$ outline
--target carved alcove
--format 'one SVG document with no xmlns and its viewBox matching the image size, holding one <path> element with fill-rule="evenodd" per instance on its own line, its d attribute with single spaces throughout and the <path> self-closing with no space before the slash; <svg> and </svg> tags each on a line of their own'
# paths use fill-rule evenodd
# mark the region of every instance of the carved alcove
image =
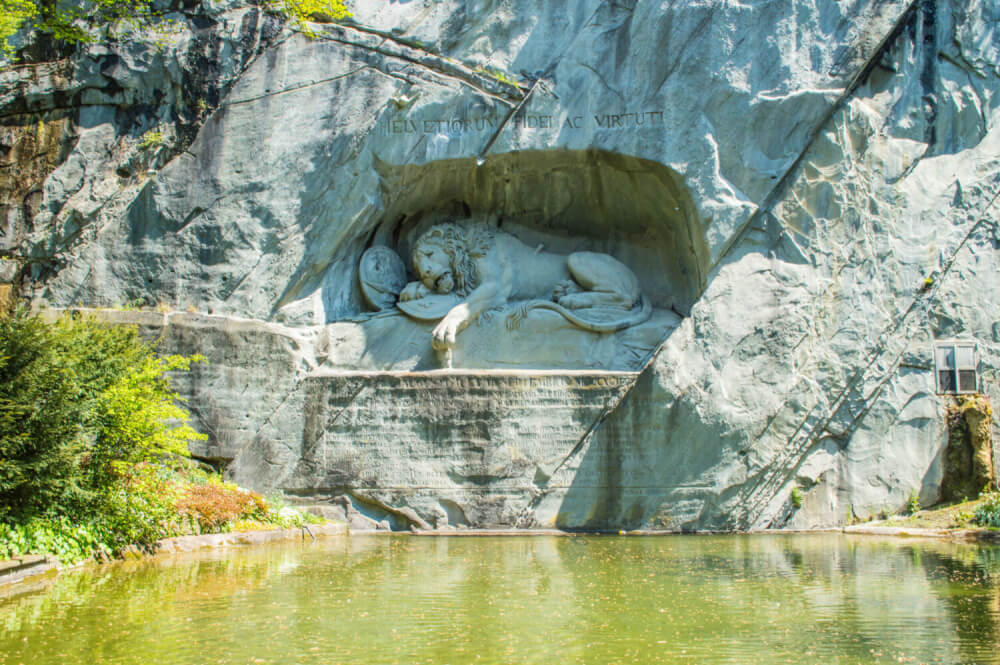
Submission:
<svg viewBox="0 0 1000 665">
<path fill-rule="evenodd" d="M 680 321 L 703 290 L 707 252 L 703 228 L 690 197 L 679 176 L 662 164 L 597 150 L 580 151 L 528 151 L 474 159 L 445 160 L 422 165 L 376 165 L 381 175 L 383 210 L 360 250 L 384 246 L 398 253 L 408 273 L 406 281 L 418 281 L 410 255 L 415 241 L 436 225 L 450 223 L 464 229 L 489 229 L 489 234 L 510 236 L 541 256 L 567 256 L 581 251 L 609 255 L 632 271 L 652 312 L 644 322 L 610 334 L 581 329 L 553 311 L 533 311 L 511 331 L 510 315 L 517 302 L 493 309 L 463 331 L 455 348 L 455 368 L 636 369 L 643 359 Z M 414 320 L 393 307 L 352 321 L 342 320 L 327 326 L 329 365 L 349 369 L 436 369 L 442 365 L 429 344 L 435 323 Z M 359 313 L 366 309 L 356 280 L 331 284 L 323 297 L 357 304 Z"/>
</svg>

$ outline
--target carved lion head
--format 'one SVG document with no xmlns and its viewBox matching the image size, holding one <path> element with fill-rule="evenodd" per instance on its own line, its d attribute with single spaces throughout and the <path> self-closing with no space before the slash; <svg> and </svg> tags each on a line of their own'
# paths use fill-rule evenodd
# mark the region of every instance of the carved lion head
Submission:
<svg viewBox="0 0 1000 665">
<path fill-rule="evenodd" d="M 463 297 L 479 285 L 479 276 L 469 249 L 469 234 L 461 227 L 452 223 L 442 223 L 432 227 L 418 238 L 413 247 L 411 255 L 414 270 L 427 286 L 439 292 L 454 292 Z M 447 257 L 448 265 L 444 267 L 437 258 L 443 253 Z"/>
</svg>

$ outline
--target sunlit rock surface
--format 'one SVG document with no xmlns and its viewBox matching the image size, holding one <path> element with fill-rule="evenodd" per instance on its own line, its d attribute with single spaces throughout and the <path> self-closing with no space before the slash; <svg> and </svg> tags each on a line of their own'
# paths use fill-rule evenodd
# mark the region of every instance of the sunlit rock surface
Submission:
<svg viewBox="0 0 1000 665">
<path fill-rule="evenodd" d="M 511 527 L 721 529 L 822 526 L 902 507 L 913 492 L 927 505 L 939 496 L 947 398 L 935 394 L 934 339 L 975 340 L 981 389 L 1000 405 L 1000 234 L 998 230 L 1000 5 L 973 1 L 814 0 L 789 3 L 462 1 L 391 3 L 355 0 L 350 25 L 315 25 L 316 38 L 305 37 L 249 3 L 218 2 L 174 15 L 186 28 L 153 41 L 96 45 L 70 60 L 8 68 L 0 76 L 3 146 L 10 159 L 0 183 L 5 212 L 0 247 L 20 268 L 4 279 L 41 306 L 106 308 L 129 303 L 164 310 L 104 314 L 162 336 L 164 350 L 205 354 L 211 361 L 176 379 L 208 441 L 194 450 L 246 486 L 291 491 L 369 528 Z M 387 244 L 406 260 L 414 235 L 441 217 L 492 222 L 528 244 L 563 253 L 585 250 L 609 253 L 631 267 L 656 309 L 650 322 L 609 337 L 544 322 L 507 332 L 500 315 L 460 333 L 450 374 L 430 346 L 431 324 L 367 310 L 358 285 L 358 262 L 366 246 Z"/>
</svg>

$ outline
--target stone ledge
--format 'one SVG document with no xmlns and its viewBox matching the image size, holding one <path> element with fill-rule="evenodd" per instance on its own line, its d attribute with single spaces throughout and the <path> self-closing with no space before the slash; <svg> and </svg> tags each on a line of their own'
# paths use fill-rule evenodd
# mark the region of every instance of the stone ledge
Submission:
<svg viewBox="0 0 1000 665">
<path fill-rule="evenodd" d="M 869 535 L 903 537 L 932 538 L 943 538 L 955 540 L 980 541 L 1000 541 L 1000 531 L 995 531 L 984 529 L 940 529 L 909 527 L 854 525 L 842 528 L 843 533 L 850 535 Z"/>
<path fill-rule="evenodd" d="M 310 531 L 315 538 L 346 535 L 348 531 L 346 525 L 339 523 L 320 525 L 309 525 L 308 530 L 297 528 L 275 530 L 182 536 L 163 539 L 156 543 L 156 554 L 188 552 L 206 549 L 265 544 L 263 543 L 310 538 Z"/>
<path fill-rule="evenodd" d="M 29 555 L 15 559 L 0 562 L 0 586 L 20 582 L 28 578 L 44 574 L 57 568 L 58 562 L 45 556 L 35 555 Z"/>
</svg>

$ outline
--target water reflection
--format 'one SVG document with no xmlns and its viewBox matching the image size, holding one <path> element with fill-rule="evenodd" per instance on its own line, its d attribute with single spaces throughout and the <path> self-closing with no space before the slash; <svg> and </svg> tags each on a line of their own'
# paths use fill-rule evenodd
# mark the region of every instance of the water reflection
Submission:
<svg viewBox="0 0 1000 665">
<path fill-rule="evenodd" d="M 372 536 L 163 558 L 64 574 L 44 592 L 0 601 L 0 663 L 444 663 L 888 663 L 1000 663 L 1000 548 L 929 541 L 921 542 L 821 535 L 814 536 L 698 537 L 440 537 Z"/>
</svg>

